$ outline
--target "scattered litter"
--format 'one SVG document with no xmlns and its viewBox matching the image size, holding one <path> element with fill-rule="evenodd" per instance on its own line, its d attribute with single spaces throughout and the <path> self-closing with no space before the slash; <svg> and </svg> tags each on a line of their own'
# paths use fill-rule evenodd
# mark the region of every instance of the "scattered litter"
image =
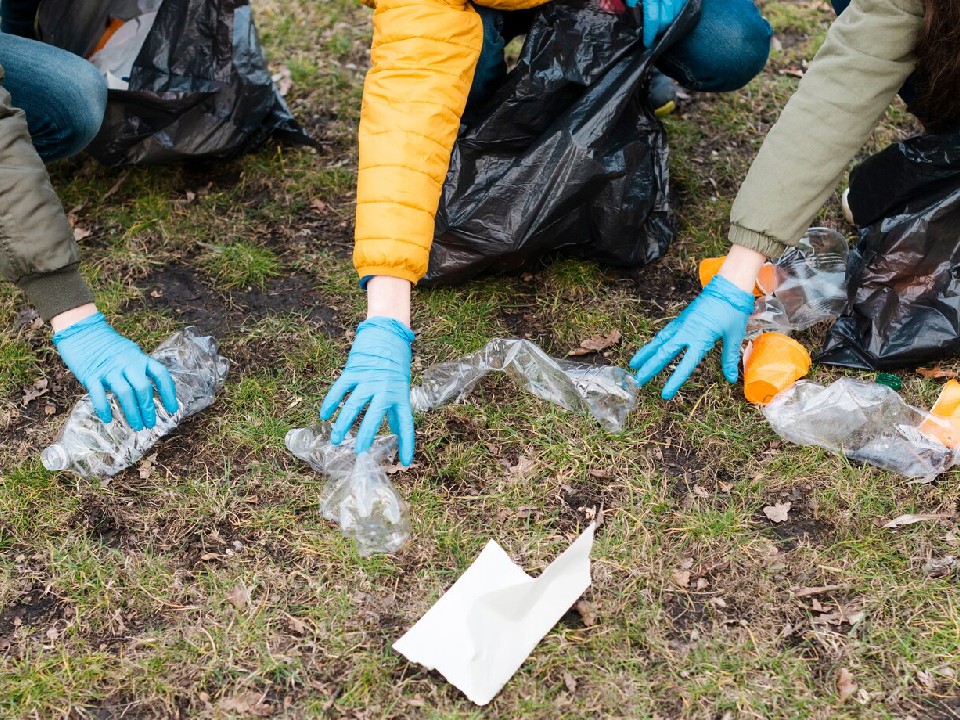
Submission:
<svg viewBox="0 0 960 720">
<path fill-rule="evenodd" d="M 945 513 L 941 514 L 906 514 L 889 521 L 882 526 L 885 528 L 894 528 L 902 526 L 909 525 L 925 521 L 951 519 L 955 516 L 951 513 Z"/>
<path fill-rule="evenodd" d="M 421 385 L 412 389 L 411 402 L 415 411 L 427 411 L 449 402 L 462 400 L 483 376 L 493 371 L 502 371 L 534 395 L 573 411 L 591 414 L 607 430 L 616 432 L 622 429 L 628 414 L 636 404 L 639 388 L 632 374 L 618 366 L 596 366 L 552 358 L 528 339 L 493 339 L 481 350 L 459 360 L 432 365 L 423 372 Z"/>
<path fill-rule="evenodd" d="M 951 379 L 944 386 L 936 402 L 931 410 L 931 414 L 944 419 L 947 424 L 925 421 L 920 427 L 921 431 L 934 437 L 949 448 L 957 449 L 960 445 L 960 382 Z"/>
<path fill-rule="evenodd" d="M 785 440 L 801 445 L 815 445 L 834 452 L 840 452 L 852 460 L 866 463 L 913 478 L 933 477 L 949 469 L 956 462 L 955 452 L 920 427 L 938 426 L 945 431 L 950 427 L 947 421 L 909 405 L 893 390 L 883 385 L 850 378 L 842 378 L 826 386 L 801 380 L 777 395 L 763 409 L 763 413 L 773 429 Z"/>
<path fill-rule="evenodd" d="M 88 395 L 84 396 L 74 407 L 55 442 L 41 452 L 41 459 L 46 469 L 53 471 L 66 470 L 87 478 L 112 476 L 139 461 L 160 438 L 172 431 L 186 418 L 210 406 L 224 383 L 229 369 L 229 361 L 220 355 L 215 338 L 198 335 L 195 328 L 190 327 L 175 333 L 158 346 L 151 356 L 169 369 L 176 387 L 179 410 L 171 416 L 160 403 L 156 403 L 156 425 L 151 429 L 144 429 L 138 432 L 131 429 L 115 397 L 109 395 L 114 420 L 106 425 L 98 418 Z"/>
<path fill-rule="evenodd" d="M 438 671 L 477 705 L 487 705 L 518 669 L 539 642 L 590 585 L 590 556 L 595 528 L 592 523 L 576 541 L 535 579 L 528 576 L 492 539 L 459 579 L 407 633 L 393 644 L 393 648 L 413 662 Z"/>
<path fill-rule="evenodd" d="M 140 15 L 118 25 L 115 20 L 107 29 L 109 36 L 103 46 L 90 57 L 90 62 L 104 75 L 108 89 L 125 90 L 129 89 L 129 79 L 135 61 L 152 29 L 157 16 L 156 8 L 160 2 L 151 2 L 153 8 L 144 12 Z"/>
<path fill-rule="evenodd" d="M 878 373 L 875 377 L 874 382 L 888 387 L 895 391 L 900 391 L 902 388 L 902 380 L 896 375 L 892 373 Z"/>
<path fill-rule="evenodd" d="M 290 452 L 329 478 L 320 494 L 320 506 L 323 517 L 338 524 L 344 536 L 355 539 L 359 555 L 396 552 L 410 536 L 409 512 L 407 504 L 401 499 L 387 476 L 387 470 L 394 461 L 397 450 L 397 437 L 392 434 L 378 436 L 370 451 L 357 455 L 354 450 L 355 436 L 349 435 L 338 447 L 330 443 L 331 424 L 325 422 L 309 427 L 292 429 L 286 434 L 285 443 Z"/>
<path fill-rule="evenodd" d="M 744 376 L 744 392 L 746 399 L 752 403 L 763 405 L 768 403 L 779 393 L 807 374 L 810 370 L 811 360 L 809 353 L 799 342 L 783 334 L 774 332 L 766 332 L 761 334 L 748 344 L 743 354 Z"/>
</svg>

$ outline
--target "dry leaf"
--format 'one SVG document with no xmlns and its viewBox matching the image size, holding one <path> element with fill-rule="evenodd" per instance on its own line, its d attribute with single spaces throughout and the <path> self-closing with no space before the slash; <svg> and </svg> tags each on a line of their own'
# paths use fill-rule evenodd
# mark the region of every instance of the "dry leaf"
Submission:
<svg viewBox="0 0 960 720">
<path fill-rule="evenodd" d="M 588 470 L 588 474 L 592 477 L 600 479 L 607 479 L 611 477 L 609 470 L 593 469 Z"/>
<path fill-rule="evenodd" d="M 282 98 L 287 95 L 293 84 L 291 77 L 291 70 L 285 65 L 279 65 L 278 72 L 273 74 L 271 79 L 276 83 L 278 92 Z"/>
<path fill-rule="evenodd" d="M 234 605 L 237 609 L 245 609 L 251 606 L 251 590 L 241 582 L 228 592 L 225 597 L 227 601 Z"/>
<path fill-rule="evenodd" d="M 775 523 L 779 523 L 787 521 L 789 519 L 788 514 L 792 506 L 792 502 L 786 502 L 764 507 L 763 511 L 766 517 L 771 521 Z"/>
<path fill-rule="evenodd" d="M 509 473 L 517 478 L 525 477 L 530 470 L 535 465 L 534 460 L 522 454 L 517 460 L 516 464 L 508 467 Z"/>
<path fill-rule="evenodd" d="M 712 605 L 718 608 L 726 608 L 727 604 L 722 597 L 716 596 L 718 597 L 711 598 L 708 602 L 708 604 Z"/>
<path fill-rule="evenodd" d="M 590 627 L 596 624 L 596 608 L 594 604 L 585 600 L 579 600 L 574 606 L 574 608 L 581 617 L 581 619 L 585 626 Z"/>
<path fill-rule="evenodd" d="M 946 543 L 951 547 L 956 547 L 960 546 L 960 537 L 952 529 L 945 534 L 943 538 Z"/>
<path fill-rule="evenodd" d="M 836 683 L 839 698 L 842 703 L 857 691 L 857 686 L 849 669 L 843 667 L 839 672 Z"/>
<path fill-rule="evenodd" d="M 949 378 L 956 378 L 960 377 L 960 373 L 955 370 L 941 367 L 932 367 L 930 368 L 918 368 L 914 371 L 922 377 L 930 379 Z"/>
<path fill-rule="evenodd" d="M 692 494 L 698 498 L 705 499 L 710 497 L 710 493 L 704 488 L 698 484 L 695 484 L 692 490 Z"/>
<path fill-rule="evenodd" d="M 157 453 L 153 453 L 142 460 L 139 466 L 139 475 L 141 479 L 146 479 L 150 477 L 154 469 L 154 464 L 157 457 Z"/>
<path fill-rule="evenodd" d="M 568 672 L 564 672 L 563 677 L 564 683 L 567 689 L 570 694 L 576 694 L 577 684 L 575 678 Z"/>
<path fill-rule="evenodd" d="M 272 706 L 264 702 L 266 695 L 256 691 L 247 691 L 223 700 L 219 703 L 220 709 L 254 717 L 266 717 L 271 716 L 274 712 Z"/>
<path fill-rule="evenodd" d="M 569 352 L 568 356 L 579 356 L 601 351 L 605 350 L 617 344 L 620 340 L 622 335 L 620 330 L 614 329 L 605 336 L 595 336 L 582 340 L 579 347 Z"/>
<path fill-rule="evenodd" d="M 850 586 L 845 584 L 836 584 L 813 587 L 807 587 L 793 591 L 794 596 L 798 598 L 802 598 L 823 593 L 840 590 L 846 590 L 850 588 Z"/>
<path fill-rule="evenodd" d="M 930 520 L 950 519 L 955 516 L 951 513 L 943 513 L 941 514 L 906 514 L 889 521 L 882 526 L 885 528 L 893 528 Z"/>
<path fill-rule="evenodd" d="M 293 616 L 287 616 L 286 620 L 287 626 L 293 634 L 304 635 L 307 631 L 307 625 L 301 620 Z"/>
<path fill-rule="evenodd" d="M 917 672 L 917 679 L 919 683 L 928 689 L 933 689 L 936 683 L 935 679 L 930 671 L 921 670 Z"/>
<path fill-rule="evenodd" d="M 954 568 L 957 564 L 957 558 L 952 555 L 947 555 L 942 558 L 936 559 L 932 559 L 925 564 L 924 570 L 927 575 L 934 578 L 946 577 L 952 573 Z"/>
<path fill-rule="evenodd" d="M 728 493 L 732 490 L 734 486 L 734 482 L 721 482 L 717 485 L 722 493 Z"/>
<path fill-rule="evenodd" d="M 46 403 L 43 410 L 45 415 L 50 416 L 56 414 L 56 407 L 50 403 Z"/>
<path fill-rule="evenodd" d="M 706 590 L 710 585 L 709 581 L 705 578 L 697 578 L 696 586 L 696 590 L 701 591 Z"/>
<path fill-rule="evenodd" d="M 90 236 L 92 232 L 86 229 L 79 226 L 75 226 L 73 230 L 74 239 L 78 242 Z"/>
<path fill-rule="evenodd" d="M 689 570 L 678 570 L 673 573 L 672 580 L 678 587 L 686 588 L 689 584 L 691 573 Z"/>
</svg>

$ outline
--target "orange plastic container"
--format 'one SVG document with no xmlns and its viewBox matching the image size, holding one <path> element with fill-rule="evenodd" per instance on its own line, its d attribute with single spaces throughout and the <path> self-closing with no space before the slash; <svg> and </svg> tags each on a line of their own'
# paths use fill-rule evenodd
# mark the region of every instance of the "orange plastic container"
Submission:
<svg viewBox="0 0 960 720">
<path fill-rule="evenodd" d="M 698 267 L 698 273 L 701 286 L 705 287 L 718 272 L 720 268 L 726 259 L 726 255 L 720 257 L 704 258 L 700 263 Z M 755 285 L 753 292 L 756 297 L 760 297 L 768 294 L 761 290 L 760 285 Z M 761 269 L 761 277 L 767 268 L 775 271 L 775 268 L 769 264 L 765 264 Z"/>
<path fill-rule="evenodd" d="M 920 431 L 929 436 L 934 438 L 947 447 L 954 448 L 960 446 L 960 382 L 952 379 L 947 382 L 932 409 L 930 413 L 948 421 L 945 425 L 926 420 L 920 425 Z"/>
<path fill-rule="evenodd" d="M 123 27 L 124 21 L 117 18 L 109 18 L 105 31 L 94 48 L 90 53 L 88 57 L 91 57 L 101 50 L 122 25 Z"/>
<path fill-rule="evenodd" d="M 805 348 L 797 341 L 781 333 L 767 332 L 757 337 L 748 347 L 744 354 L 744 393 L 747 400 L 755 404 L 765 405 L 770 402 L 777 393 L 781 392 L 808 373 L 811 365 L 811 357 Z"/>
</svg>

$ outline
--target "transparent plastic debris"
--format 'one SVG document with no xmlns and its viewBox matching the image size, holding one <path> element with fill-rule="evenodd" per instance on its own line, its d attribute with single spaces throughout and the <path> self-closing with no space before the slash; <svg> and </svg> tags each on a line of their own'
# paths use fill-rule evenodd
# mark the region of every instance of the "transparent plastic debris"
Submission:
<svg viewBox="0 0 960 720">
<path fill-rule="evenodd" d="M 77 402 L 66 421 L 57 440 L 41 452 L 42 463 L 50 471 L 69 471 L 88 478 L 113 476 L 141 459 L 159 439 L 173 430 L 186 418 L 210 406 L 223 385 L 229 369 L 229 361 L 220 355 L 215 338 L 198 335 L 195 328 L 189 327 L 175 333 L 158 346 L 151 356 L 168 368 L 175 383 L 179 407 L 176 413 L 170 415 L 159 401 L 155 401 L 157 417 L 154 428 L 134 431 L 129 425 L 114 396 L 109 394 L 114 421 L 106 425 L 98 418 L 88 395 Z"/>
<path fill-rule="evenodd" d="M 825 386 L 809 381 L 800 381 L 778 394 L 763 409 L 763 413 L 773 429 L 785 440 L 800 445 L 812 445 L 843 454 L 852 460 L 869 464 L 913 478 L 933 477 L 949 469 L 957 460 L 955 452 L 937 440 L 930 427 L 949 432 L 949 421 L 909 405 L 892 388 L 872 382 L 849 378 L 843 378 Z"/>
<path fill-rule="evenodd" d="M 535 344 L 524 339 L 494 339 L 479 351 L 461 359 L 431 366 L 423 372 L 421 385 L 412 389 L 411 400 L 414 411 L 424 412 L 449 402 L 462 400 L 485 374 L 495 371 L 502 371 L 534 395 L 573 411 L 592 415 L 607 430 L 616 432 L 622 429 L 628 415 L 637 402 L 639 387 L 631 373 L 617 366 L 598 366 L 552 358 Z"/>
<path fill-rule="evenodd" d="M 834 230 L 826 228 L 810 228 L 797 245 L 787 249 L 772 266 L 772 272 L 761 272 L 757 284 L 765 294 L 756 300 L 754 312 L 748 323 L 748 337 L 760 332 L 771 331 L 789 334 L 838 317 L 846 304 L 847 296 L 845 278 L 849 247 L 845 238 Z"/>
<path fill-rule="evenodd" d="M 357 455 L 354 448 L 355 439 L 351 434 L 337 447 L 330 442 L 331 424 L 324 422 L 308 427 L 292 429 L 286 435 L 285 442 L 289 451 L 329 478 L 320 495 L 321 512 L 324 518 L 337 523 L 345 537 L 354 539 L 360 555 L 365 556 L 375 553 L 394 553 L 405 543 L 411 533 L 408 506 L 400 497 L 387 475 L 384 466 L 394 461 L 397 451 L 397 440 L 394 434 L 378 435 L 370 451 Z"/>
</svg>

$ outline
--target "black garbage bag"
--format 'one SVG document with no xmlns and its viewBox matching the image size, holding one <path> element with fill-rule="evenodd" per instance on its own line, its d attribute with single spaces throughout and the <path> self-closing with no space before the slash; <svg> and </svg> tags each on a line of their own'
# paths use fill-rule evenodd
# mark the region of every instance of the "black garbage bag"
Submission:
<svg viewBox="0 0 960 720">
<path fill-rule="evenodd" d="M 918 365 L 960 354 L 960 130 L 947 133 L 922 135 L 892 145 L 857 166 L 851 176 L 849 202 L 862 239 L 850 254 L 847 270 L 848 303 L 833 326 L 817 359 L 821 363 L 865 369 L 885 370 Z"/>
<path fill-rule="evenodd" d="M 460 282 L 484 272 L 516 270 L 559 250 L 619 266 L 639 266 L 662 256 L 675 231 L 668 201 L 668 144 L 662 124 L 642 103 L 655 58 L 696 24 L 701 0 L 689 0 L 680 16 L 652 51 L 643 50 L 641 13 L 632 11 L 620 16 L 603 12 L 585 1 L 557 0 L 536 9 L 518 64 L 469 127 L 462 128 L 453 153 L 436 219 L 436 232 L 424 285 Z"/>
<path fill-rule="evenodd" d="M 292 143 L 313 144 L 299 127 L 272 82 L 247 0 L 157 0 L 151 3 L 140 0 L 42 0 L 38 16 L 39 38 L 87 58 L 104 32 L 108 18 L 130 19 L 139 16 L 145 7 L 156 10 L 157 16 L 134 62 L 127 90 L 109 89 L 107 112 L 99 133 L 87 150 L 105 165 L 160 163 L 189 158 L 227 158 L 256 148 L 274 133 Z"/>
</svg>

